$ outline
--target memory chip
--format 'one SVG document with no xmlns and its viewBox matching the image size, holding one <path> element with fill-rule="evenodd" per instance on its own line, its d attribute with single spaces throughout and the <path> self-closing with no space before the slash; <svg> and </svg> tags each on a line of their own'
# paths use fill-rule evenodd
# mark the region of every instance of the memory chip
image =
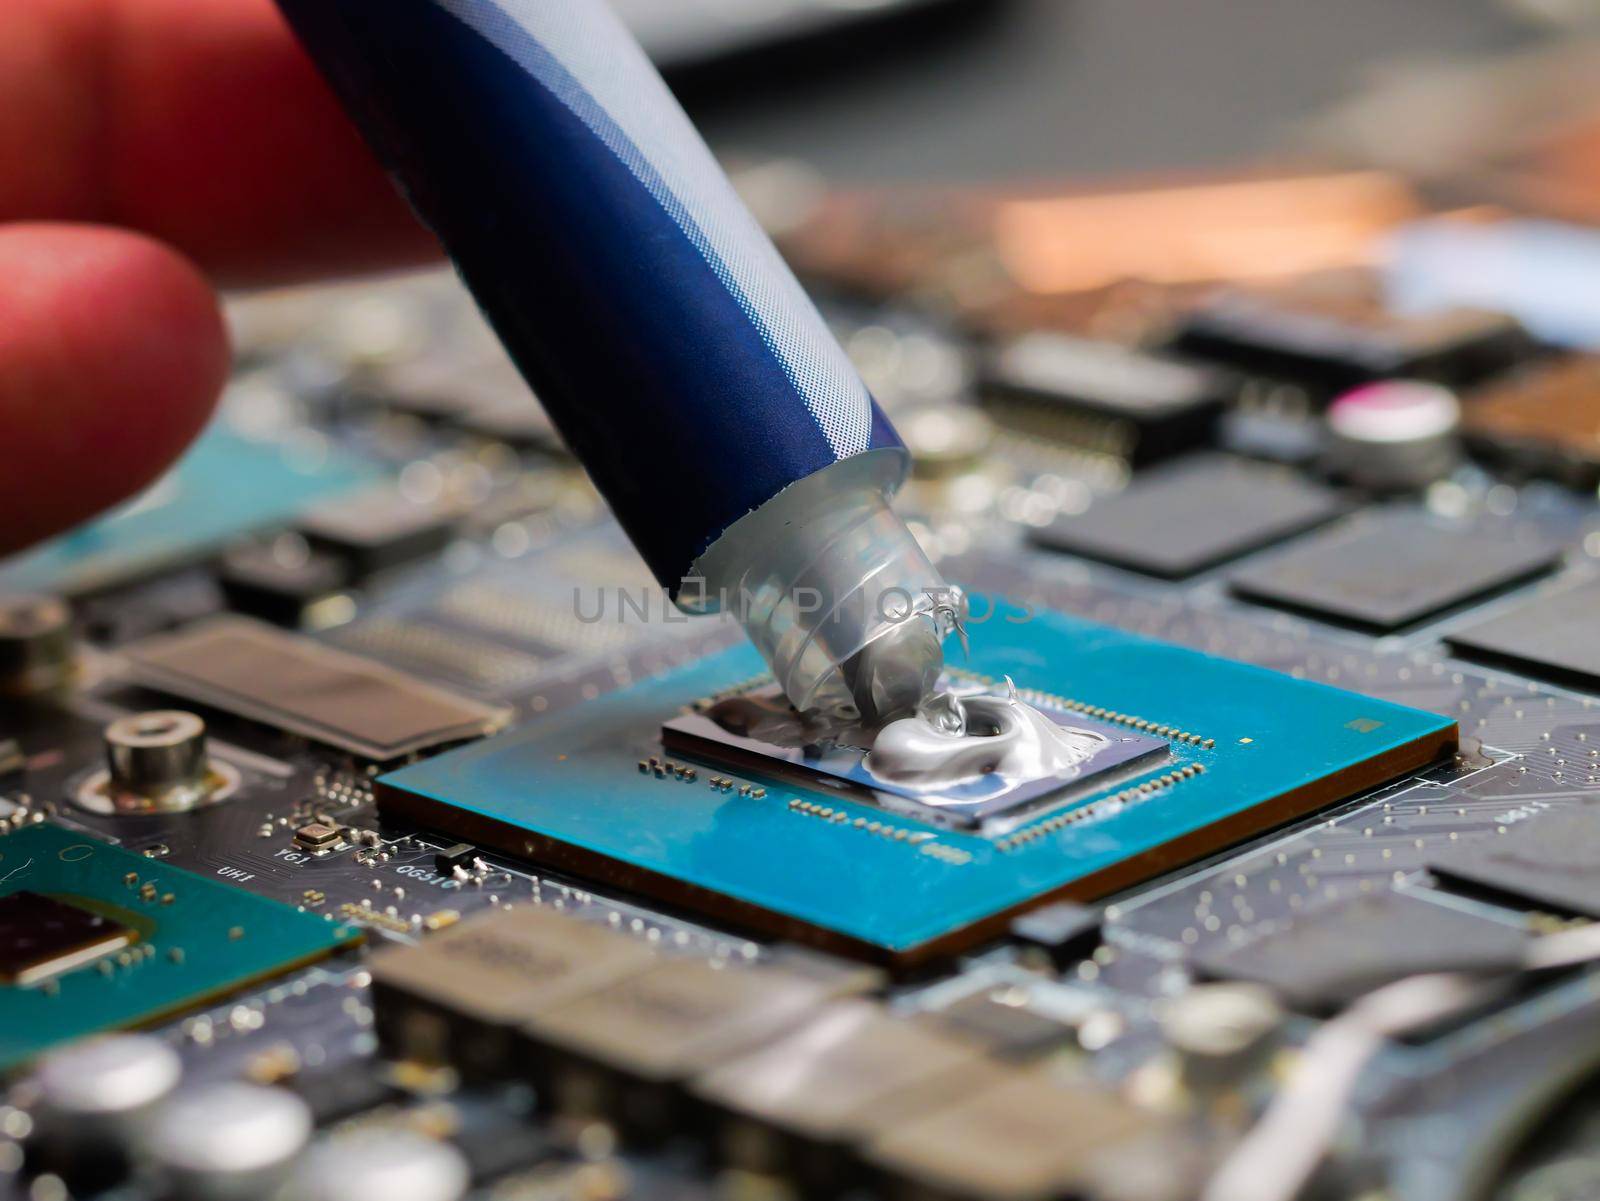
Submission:
<svg viewBox="0 0 1600 1201">
<path fill-rule="evenodd" d="M 125 650 L 139 684 L 300 735 L 372 760 L 387 761 L 441 744 L 473 738 L 497 730 L 509 720 L 509 710 L 465 698 L 369 660 L 335 650 L 248 619 L 223 617 L 137 643 Z"/>
<path fill-rule="evenodd" d="M 981 385 L 987 402 L 1005 424 L 1024 431 L 1053 437 L 1112 453 L 1139 465 L 1210 443 L 1226 403 L 1238 390 L 1235 380 L 1216 369 L 1111 343 L 1048 332 L 1032 332 L 1001 342 L 988 356 Z"/>
<path fill-rule="evenodd" d="M 1270 987 L 1294 1007 L 1311 1012 L 1330 1012 L 1385 984 L 1405 976 L 1438 972 L 1503 972 L 1520 968 L 1529 935 L 1524 929 L 1413 894 L 1388 891 L 1319 909 L 1244 943 L 1222 945 L 1196 954 L 1192 965 L 1206 978 L 1252 981 Z"/>
<path fill-rule="evenodd" d="M 1533 475 L 1549 476 L 1580 487 L 1591 488 L 1600 480 L 1600 355 L 1577 355 L 1534 366 L 1472 396 L 1463 413 L 1463 431 L 1471 448 L 1483 457 Z"/>
<path fill-rule="evenodd" d="M 1559 591 L 1545 592 L 1488 620 L 1446 634 L 1447 643 L 1461 656 L 1508 667 L 1594 691 L 1600 691 L 1600 583 L 1592 582 Z"/>
<path fill-rule="evenodd" d="M 529 1016 L 650 966 L 656 957 L 646 944 L 604 927 L 545 910 L 519 907 L 490 912 L 449 928 L 416 945 L 389 949 L 372 960 L 374 1006 L 379 1036 L 392 1053 L 424 1061 L 450 1064 L 472 1075 L 504 1075 L 514 1070 L 510 1053 L 514 1030 Z"/>
<path fill-rule="evenodd" d="M 1369 513 L 1320 534 L 1269 560 L 1244 567 L 1229 579 L 1233 591 L 1244 598 L 1379 632 L 1395 631 L 1551 571 L 1560 562 L 1560 550 L 1538 538 L 1516 537 L 1506 531 L 1443 523 L 1413 509 Z"/>
<path fill-rule="evenodd" d="M 0 837 L 0 1069 L 11 1069 L 60 1042 L 110 1030 L 149 1025 L 329 955 L 360 940 L 360 932 L 281 903 L 51 824 L 34 824 Z"/>
<path fill-rule="evenodd" d="M 1600 809 L 1587 807 L 1574 811 L 1540 813 L 1509 828 L 1506 834 L 1496 834 L 1464 845 L 1456 844 L 1429 859 L 1428 866 L 1435 874 L 1458 885 L 1514 898 L 1535 907 L 1565 914 L 1600 919 Z"/>
<path fill-rule="evenodd" d="M 1325 402 L 1344 391 L 1379 380 L 1395 378 L 1423 379 L 1455 387 L 1469 386 L 1510 367 L 1528 356 L 1533 342 L 1513 317 L 1463 307 L 1418 315 L 1393 313 L 1385 309 L 1375 289 L 1360 284 L 1347 288 L 1291 285 L 1287 288 L 1220 291 L 1193 309 L 1171 345 L 1179 352 L 1270 379 L 1297 383 L 1315 400 Z"/>
<path fill-rule="evenodd" d="M 102 955 L 130 945 L 137 936 L 132 930 L 99 913 L 60 900 L 25 890 L 0 897 L 0 982 L 28 986 L 90 962 Z"/>
<path fill-rule="evenodd" d="M 393 568 L 440 551 L 450 543 L 455 528 L 451 517 L 437 506 L 420 503 L 408 498 L 397 485 L 383 484 L 316 507 L 305 514 L 297 527 L 308 543 L 343 560 L 354 574 L 361 576 Z"/>
<path fill-rule="evenodd" d="M 1320 525 L 1344 513 L 1349 507 L 1340 493 L 1278 467 L 1220 455 L 1207 454 L 1186 458 L 1137 478 L 1126 490 L 1095 502 L 1085 513 L 1062 517 L 1032 535 L 1044 546 L 1165 578 L 1184 578 Z"/>
</svg>

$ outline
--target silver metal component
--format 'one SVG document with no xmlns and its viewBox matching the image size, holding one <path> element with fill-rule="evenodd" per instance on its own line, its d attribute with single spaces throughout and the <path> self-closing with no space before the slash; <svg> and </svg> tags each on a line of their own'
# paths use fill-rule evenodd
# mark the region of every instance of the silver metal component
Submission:
<svg viewBox="0 0 1600 1201">
<path fill-rule="evenodd" d="M 38 595 L 0 596 L 0 694 L 11 696 L 31 696 L 58 690 L 69 684 L 77 670 L 76 647 L 70 608 L 60 598 Z"/>
<path fill-rule="evenodd" d="M 177 1196 L 195 1201 L 240 1201 L 265 1196 L 279 1185 L 310 1138 L 313 1126 L 311 1112 L 302 1100 L 287 1090 L 239 1082 L 212 1084 L 179 1094 L 153 1117 L 145 1146 L 158 1167 L 165 1172 Z"/>
<path fill-rule="evenodd" d="M 76 799 L 84 808 L 101 813 L 182 812 L 227 798 L 239 785 L 239 775 L 232 767 L 208 757 L 205 722 L 195 714 L 179 710 L 158 710 L 120 717 L 105 728 L 103 737 L 108 769 L 91 776 L 78 790 Z"/>
<path fill-rule="evenodd" d="M 1324 463 L 1331 473 L 1362 486 L 1384 490 L 1406 490 L 1423 487 L 1448 475 L 1460 459 L 1460 405 L 1452 391 L 1440 385 L 1412 380 L 1389 380 L 1356 389 L 1336 399 L 1327 411 L 1328 444 Z"/>
<path fill-rule="evenodd" d="M 121 1034 L 75 1042 L 49 1053 L 38 1064 L 29 1085 L 34 1094 L 32 1131 L 28 1139 L 27 1157 L 33 1171 L 53 1173 L 67 1182 L 75 1194 L 97 1193 L 120 1182 L 128 1173 L 132 1149 L 138 1146 L 151 1116 L 177 1085 L 183 1072 L 180 1058 L 168 1043 L 152 1036 Z"/>
<path fill-rule="evenodd" d="M 177 1084 L 183 1070 L 178 1055 L 166 1042 L 149 1035 L 121 1034 L 73 1043 L 44 1057 L 35 1074 L 41 1106 L 60 1118 L 73 1120 L 114 1119 L 142 1112 L 168 1095 Z"/>
<path fill-rule="evenodd" d="M 1245 983 L 1202 984 L 1167 1002 L 1161 1014 L 1161 1027 L 1170 1046 L 1178 1053 L 1183 1082 L 1194 1091 L 1210 1094 L 1235 1087 L 1267 1066 L 1285 1021 L 1285 1011 L 1272 993 L 1261 986 Z"/>
<path fill-rule="evenodd" d="M 375 1129 L 326 1140 L 309 1151 L 293 1177 L 289 1191 L 301 1201 L 366 1201 L 373 1197 L 386 1201 L 459 1201 L 470 1185 L 470 1171 L 464 1158 L 456 1148 L 408 1131 Z"/>
</svg>

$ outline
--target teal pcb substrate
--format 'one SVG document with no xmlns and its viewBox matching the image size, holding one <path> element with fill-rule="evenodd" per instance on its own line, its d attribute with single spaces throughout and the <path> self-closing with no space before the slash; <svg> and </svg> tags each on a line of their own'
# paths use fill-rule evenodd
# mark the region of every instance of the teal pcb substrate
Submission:
<svg viewBox="0 0 1600 1201">
<path fill-rule="evenodd" d="M 35 983 L 0 983 L 0 1070 L 12 1069 L 58 1042 L 113 1029 L 144 1026 L 326 956 L 361 939 L 358 930 L 59 827 L 31 825 L 0 838 L 0 908 L 11 898 L 63 905 L 98 916 L 126 934 L 126 945 Z"/>
<path fill-rule="evenodd" d="M 1042 810 L 999 834 L 937 828 L 793 776 L 672 755 L 664 771 L 660 726 L 688 705 L 751 680 L 763 666 L 748 648 L 729 650 L 494 738 L 400 770 L 380 779 L 380 805 L 388 815 L 755 930 L 902 967 L 995 937 L 1014 914 L 1049 899 L 1093 900 L 1126 888 L 1417 769 L 1455 749 L 1458 730 L 1447 718 L 1059 615 L 1038 612 L 1025 621 L 994 620 L 973 632 L 970 672 L 1050 696 L 1056 706 L 1168 740 L 1170 754 L 1141 771 Z"/>
</svg>

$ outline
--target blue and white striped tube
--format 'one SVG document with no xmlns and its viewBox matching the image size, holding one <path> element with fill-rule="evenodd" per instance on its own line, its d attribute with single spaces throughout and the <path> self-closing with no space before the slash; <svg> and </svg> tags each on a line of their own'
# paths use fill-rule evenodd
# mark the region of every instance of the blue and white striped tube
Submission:
<svg viewBox="0 0 1600 1201">
<path fill-rule="evenodd" d="M 278 0 L 295 29 L 422 216 L 441 239 L 502 340 L 656 576 L 685 608 L 732 606 L 797 706 L 872 717 L 903 709 L 937 672 L 946 620 L 939 577 L 885 501 L 907 472 L 904 447 L 806 295 L 736 194 L 651 63 L 602 0 Z"/>
</svg>

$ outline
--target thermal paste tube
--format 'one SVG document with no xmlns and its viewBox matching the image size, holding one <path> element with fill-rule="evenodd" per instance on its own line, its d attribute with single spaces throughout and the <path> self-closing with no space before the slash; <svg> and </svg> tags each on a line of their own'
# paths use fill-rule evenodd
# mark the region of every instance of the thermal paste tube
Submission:
<svg viewBox="0 0 1600 1201">
<path fill-rule="evenodd" d="M 940 644 L 960 605 L 886 501 L 907 473 L 907 452 L 809 299 L 744 205 L 643 51 L 602 0 L 278 0 L 298 34 L 418 211 L 442 241 L 503 342 L 661 584 L 682 609 L 733 613 L 800 709 L 876 720 L 911 708 L 927 693 L 943 664 Z"/>
</svg>

